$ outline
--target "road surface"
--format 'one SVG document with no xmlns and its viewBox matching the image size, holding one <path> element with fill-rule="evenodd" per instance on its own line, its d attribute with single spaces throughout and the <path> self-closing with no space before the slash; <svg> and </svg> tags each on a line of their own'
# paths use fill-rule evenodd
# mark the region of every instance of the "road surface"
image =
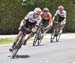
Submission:
<svg viewBox="0 0 75 63">
<path fill-rule="evenodd" d="M 49 35 L 45 36 L 45 39 L 43 39 L 41 44 L 42 45 L 33 47 L 32 44 L 33 43 L 27 43 L 27 45 L 22 47 L 17 54 L 15 59 L 11 59 L 11 52 L 9 52 L 9 48 L 10 48 L 12 44 L 10 44 L 0 45 L 0 63 L 75 63 L 75 34 L 62 34 L 62 35 L 59 42 L 55 43 L 57 42 L 51 43 L 49 41 L 50 36 Z"/>
</svg>

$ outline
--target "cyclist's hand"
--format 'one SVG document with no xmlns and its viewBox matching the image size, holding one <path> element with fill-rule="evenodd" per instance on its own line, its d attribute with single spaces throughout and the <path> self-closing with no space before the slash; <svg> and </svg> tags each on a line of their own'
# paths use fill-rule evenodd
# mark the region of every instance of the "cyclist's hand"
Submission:
<svg viewBox="0 0 75 63">
<path fill-rule="evenodd" d="M 34 28 L 32 28 L 32 32 L 36 32 L 36 29 Z"/>
</svg>

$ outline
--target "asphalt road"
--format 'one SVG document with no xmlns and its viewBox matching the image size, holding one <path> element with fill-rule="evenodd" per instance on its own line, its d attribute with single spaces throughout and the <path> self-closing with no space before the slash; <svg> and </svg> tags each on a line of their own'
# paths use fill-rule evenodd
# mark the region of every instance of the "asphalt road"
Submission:
<svg viewBox="0 0 75 63">
<path fill-rule="evenodd" d="M 17 54 L 15 59 L 11 59 L 11 54 L 13 53 L 9 52 L 9 47 L 10 49 L 11 45 L 12 44 L 0 45 L 0 63 L 75 63 L 75 34 L 62 34 L 62 35 L 59 42 L 55 43 L 57 42 L 51 43 L 49 41 L 49 35 L 45 36 L 45 40 L 44 38 L 40 46 L 36 46 L 34 47 L 33 48 L 32 43 L 27 43 L 27 45 L 22 47 Z"/>
</svg>

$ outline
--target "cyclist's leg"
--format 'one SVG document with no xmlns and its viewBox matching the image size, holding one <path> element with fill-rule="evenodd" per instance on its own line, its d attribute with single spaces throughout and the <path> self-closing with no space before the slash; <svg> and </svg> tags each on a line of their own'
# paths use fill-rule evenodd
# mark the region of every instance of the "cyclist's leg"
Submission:
<svg viewBox="0 0 75 63">
<path fill-rule="evenodd" d="M 27 41 L 32 37 L 32 32 L 28 34 L 28 37 L 24 40 L 23 45 L 26 45 Z"/>
<path fill-rule="evenodd" d="M 19 37 L 24 33 L 21 31 L 20 30 L 12 46 L 12 47 L 8 50 L 13 51 L 14 47 L 16 43 L 19 39 Z"/>
<path fill-rule="evenodd" d="M 29 33 L 27 38 L 25 40 L 23 44 L 24 45 L 26 45 L 27 41 L 32 37 L 33 37 L 36 32 L 37 31 Z M 33 27 L 32 29 L 34 29 Z"/>
<path fill-rule="evenodd" d="M 30 32 L 28 36 L 25 40 L 23 44 L 24 45 L 26 45 L 27 41 L 33 36 L 33 32 Z M 29 29 L 30 27 L 32 31 L 32 29 L 35 30 L 35 26 L 36 22 L 32 23 L 29 22 Z"/>
<path fill-rule="evenodd" d="M 16 43 L 19 39 L 19 37 L 24 33 L 21 31 L 20 30 L 15 40 Z"/>
<path fill-rule="evenodd" d="M 60 25 L 60 29 L 59 33 L 62 33 L 64 27 L 66 23 L 66 21 L 64 20 L 60 23 L 59 27 Z"/>
</svg>

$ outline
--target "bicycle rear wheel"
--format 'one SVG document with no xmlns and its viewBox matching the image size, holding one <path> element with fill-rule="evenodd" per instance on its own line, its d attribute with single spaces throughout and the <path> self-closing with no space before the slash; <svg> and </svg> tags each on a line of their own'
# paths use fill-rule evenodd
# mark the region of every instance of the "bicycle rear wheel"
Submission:
<svg viewBox="0 0 75 63">
<path fill-rule="evenodd" d="M 40 29 L 39 32 L 38 30 L 36 34 L 33 42 L 33 46 L 37 46 L 35 45 L 39 46 L 43 37 L 42 38 L 41 31 Z"/>
</svg>

